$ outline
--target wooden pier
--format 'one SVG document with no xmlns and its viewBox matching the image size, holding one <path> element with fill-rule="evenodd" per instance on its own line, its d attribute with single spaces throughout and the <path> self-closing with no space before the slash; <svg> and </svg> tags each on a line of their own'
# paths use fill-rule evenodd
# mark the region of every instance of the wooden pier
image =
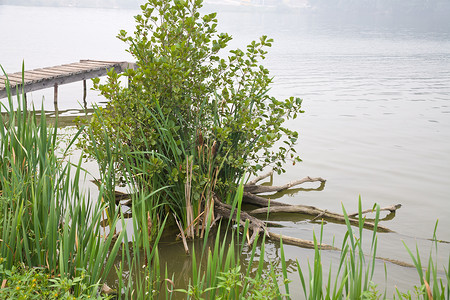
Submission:
<svg viewBox="0 0 450 300">
<path fill-rule="evenodd" d="M 135 63 L 125 62 L 99 61 L 94 60 L 80 60 L 80 63 L 74 63 L 25 71 L 24 74 L 21 72 L 7 74 L 11 86 L 10 93 L 15 96 L 17 90 L 22 93 L 22 87 L 25 94 L 29 92 L 47 88 L 54 88 L 54 98 L 55 110 L 57 110 L 58 90 L 58 86 L 79 81 L 83 81 L 83 101 L 86 106 L 86 80 L 92 78 L 105 76 L 112 67 L 117 73 L 121 73 L 128 69 L 136 69 Z M 0 76 L 0 98 L 7 98 L 6 83 L 6 75 Z M 23 76 L 23 83 L 22 80 L 22 74 Z"/>
</svg>

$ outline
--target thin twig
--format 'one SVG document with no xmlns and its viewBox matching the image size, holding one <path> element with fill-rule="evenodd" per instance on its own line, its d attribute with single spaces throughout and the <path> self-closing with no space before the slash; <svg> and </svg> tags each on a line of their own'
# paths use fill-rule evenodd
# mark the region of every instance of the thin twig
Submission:
<svg viewBox="0 0 450 300">
<path fill-rule="evenodd" d="M 254 194 L 273 192 L 279 192 L 290 188 L 294 186 L 302 184 L 308 182 L 314 182 L 319 181 L 323 183 L 327 181 L 321 177 L 317 177 L 313 178 L 308 176 L 305 178 L 291 182 L 281 186 L 272 186 L 252 185 L 248 185 L 248 184 L 244 186 L 244 191 L 247 192 Z"/>
<path fill-rule="evenodd" d="M 181 226 L 175 214 L 173 214 L 174 217 L 177 225 L 180 231 L 181 235 L 181 236 L 185 250 L 186 254 L 190 254 L 186 239 L 186 237 L 184 233 L 184 231 Z"/>
<path fill-rule="evenodd" d="M 247 185 L 254 185 L 258 182 L 264 179 L 273 175 L 273 171 L 271 171 L 267 173 L 259 176 L 252 180 L 247 183 Z"/>
<path fill-rule="evenodd" d="M 402 206 L 401 204 L 396 204 L 398 205 L 393 205 L 385 207 L 378 209 L 381 211 L 387 211 L 394 212 Z M 377 211 L 373 209 L 368 209 L 363 211 L 362 210 L 361 214 L 371 213 Z M 358 212 L 347 215 L 350 217 L 355 217 L 359 215 L 359 212 Z"/>
</svg>

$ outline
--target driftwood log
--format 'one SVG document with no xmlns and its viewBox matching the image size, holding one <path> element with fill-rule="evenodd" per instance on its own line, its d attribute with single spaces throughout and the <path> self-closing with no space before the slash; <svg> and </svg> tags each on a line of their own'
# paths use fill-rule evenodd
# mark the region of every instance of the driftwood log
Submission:
<svg viewBox="0 0 450 300">
<path fill-rule="evenodd" d="M 268 231 L 268 230 L 265 224 L 262 220 L 258 219 L 241 210 L 239 223 L 244 226 L 247 221 L 248 223 L 248 228 L 252 231 L 252 235 L 249 239 L 247 243 L 252 244 L 260 233 L 263 233 L 269 238 L 276 241 L 280 241 L 282 239 L 285 244 L 289 244 L 306 248 L 314 248 L 314 243 L 310 241 L 278 234 Z M 224 203 L 216 196 L 214 196 L 215 208 L 215 212 L 222 217 L 228 219 L 232 219 L 236 221 L 237 215 L 236 209 L 235 208 L 232 214 L 232 207 L 229 205 Z M 318 247 L 319 249 L 328 250 L 339 250 L 339 249 L 329 245 L 325 244 L 319 244 Z"/>
<path fill-rule="evenodd" d="M 330 219 L 339 222 L 345 223 L 345 216 L 340 214 L 330 212 L 312 206 L 298 205 L 290 205 L 288 206 L 273 206 L 256 209 L 249 212 L 251 215 L 264 214 L 271 213 L 269 214 L 278 213 L 296 213 L 305 214 L 313 216 L 317 219 L 316 216 L 325 219 Z M 364 224 L 364 228 L 374 230 L 375 228 L 375 224 L 371 222 L 365 221 Z M 359 226 L 359 220 L 355 218 L 351 218 L 349 215 L 348 219 L 351 225 Z M 377 231 L 386 232 L 393 232 L 388 228 L 378 224 L 377 227 Z"/>
<path fill-rule="evenodd" d="M 269 238 L 276 241 L 282 239 L 285 244 L 289 244 L 307 248 L 314 248 L 314 243 L 310 241 L 278 234 L 269 231 L 267 226 L 273 226 L 274 224 L 260 219 L 255 216 L 262 214 L 290 213 L 308 215 L 312 217 L 311 222 L 320 219 L 328 220 L 340 223 L 344 223 L 346 219 L 344 215 L 317 208 L 313 206 L 299 205 L 293 205 L 268 199 L 256 194 L 271 193 L 271 198 L 279 192 L 288 190 L 292 188 L 308 182 L 320 182 L 321 186 L 318 190 L 324 187 L 326 180 L 320 177 L 306 177 L 302 179 L 293 181 L 280 186 L 257 185 L 258 182 L 274 175 L 272 171 L 265 174 L 261 175 L 250 181 L 244 186 L 243 203 L 261 207 L 247 212 L 242 210 L 240 213 L 240 219 L 236 221 L 237 217 L 236 209 L 234 212 L 231 206 L 223 202 L 214 194 L 214 207 L 215 217 L 212 226 L 221 218 L 231 219 L 243 226 L 247 222 L 252 235 L 248 237 L 248 243 L 252 244 L 256 239 L 259 234 L 264 234 Z M 131 195 L 116 192 L 116 203 L 119 205 L 129 206 L 131 203 Z M 353 213 L 348 215 L 348 219 L 351 225 L 359 226 L 358 213 Z M 398 204 L 381 208 L 380 211 L 388 211 L 392 213 L 402 206 Z M 375 230 L 375 224 L 366 219 L 364 223 L 364 227 L 371 230 Z M 379 224 L 377 224 L 377 231 L 384 232 L 393 232 L 388 228 Z M 333 246 L 323 244 L 318 247 L 325 250 L 337 250 Z M 373 208 L 360 212 L 363 214 L 374 212 Z"/>
<path fill-rule="evenodd" d="M 273 175 L 272 171 L 255 178 L 244 185 L 243 203 L 250 204 L 261 207 L 248 212 L 241 211 L 240 216 L 240 220 L 236 220 L 236 213 L 231 214 L 231 206 L 224 203 L 215 196 L 215 205 L 218 216 L 223 218 L 232 219 L 243 226 L 247 220 L 249 223 L 249 228 L 252 232 L 252 236 L 248 239 L 249 244 L 253 243 L 257 235 L 262 232 L 271 239 L 276 241 L 283 239 L 284 243 L 307 248 L 314 248 L 313 242 L 270 232 L 267 228 L 267 223 L 256 217 L 259 214 L 273 214 L 282 212 L 304 214 L 312 216 L 312 221 L 316 220 L 320 218 L 341 223 L 345 223 L 345 216 L 341 214 L 330 212 L 313 206 L 299 205 L 292 205 L 285 203 L 268 199 L 256 194 L 267 193 L 276 193 L 284 191 L 307 182 L 319 182 L 323 185 L 327 181 L 320 177 L 306 177 L 281 186 L 271 186 L 257 185 L 258 182 Z M 357 217 L 359 213 L 353 213 L 347 216 L 351 225 L 359 226 L 359 221 Z M 382 211 L 387 211 L 394 212 L 402 206 L 398 204 L 379 209 Z M 364 223 L 364 228 L 375 230 L 375 223 L 366 220 Z M 379 224 L 376 227 L 377 231 L 384 232 L 393 232 L 388 228 Z M 318 247 L 322 249 L 337 249 L 332 246 L 323 244 Z M 373 212 L 373 208 L 360 212 L 363 214 Z"/>
</svg>

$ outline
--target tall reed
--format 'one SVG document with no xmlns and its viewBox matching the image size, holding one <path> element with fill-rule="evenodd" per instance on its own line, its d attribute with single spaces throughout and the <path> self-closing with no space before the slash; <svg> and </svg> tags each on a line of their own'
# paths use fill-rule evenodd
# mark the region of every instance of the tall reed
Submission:
<svg viewBox="0 0 450 300">
<path fill-rule="evenodd" d="M 68 150 L 77 137 L 77 133 L 63 151 L 62 156 L 57 156 L 59 149 L 57 126 L 48 127 L 45 112 L 41 110 L 40 115 L 33 110 L 28 110 L 24 94 L 18 91 L 16 106 L 11 95 L 9 82 L 7 82 L 8 104 L 1 104 L 0 145 L 0 196 L 1 200 L 0 223 L 0 255 L 4 259 L 3 266 L 7 268 L 24 263 L 28 267 L 39 267 L 45 269 L 50 276 L 71 279 L 78 277 L 83 279 L 73 283 L 72 291 L 75 296 L 79 294 L 81 285 L 90 286 L 93 297 L 98 293 L 97 286 L 110 271 L 122 240 L 124 232 L 113 242 L 113 235 L 102 235 L 101 224 L 101 213 L 104 207 L 101 201 L 92 202 L 83 197 L 79 189 L 82 168 L 80 159 L 77 164 L 72 164 L 65 159 Z M 111 229 L 116 225 L 119 217 L 115 217 L 111 223 Z M 103 197 L 105 189 L 102 184 L 99 199 Z"/>
<path fill-rule="evenodd" d="M 437 238 L 436 234 L 438 222 L 436 222 L 432 239 L 433 241 L 433 245 L 430 251 L 427 265 L 422 265 L 422 260 L 420 256 L 418 248 L 416 244 L 416 253 L 414 254 L 407 245 L 403 242 L 406 249 L 412 260 L 417 272 L 419 279 L 420 285 L 415 287 L 414 296 L 418 299 L 424 299 L 428 300 L 435 299 L 450 299 L 450 252 L 449 255 L 448 264 L 447 268 L 444 268 L 444 274 L 439 271 L 439 267 L 437 261 L 438 244 L 439 240 Z M 396 288 L 396 295 L 400 299 L 410 299 L 413 297 L 410 291 L 402 293 Z M 433 250 L 434 254 L 436 261 L 433 263 Z"/>
</svg>

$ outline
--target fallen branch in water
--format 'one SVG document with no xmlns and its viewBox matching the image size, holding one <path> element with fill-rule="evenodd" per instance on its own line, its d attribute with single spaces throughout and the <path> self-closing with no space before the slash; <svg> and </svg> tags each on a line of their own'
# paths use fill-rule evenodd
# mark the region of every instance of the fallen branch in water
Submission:
<svg viewBox="0 0 450 300">
<path fill-rule="evenodd" d="M 253 194 L 248 192 L 244 192 L 243 195 L 243 203 L 251 204 L 262 207 L 275 206 L 289 206 L 291 205 L 286 203 L 275 201 L 273 201 L 263 197 L 259 196 Z"/>
<path fill-rule="evenodd" d="M 259 176 L 254 179 L 250 181 L 246 184 L 247 186 L 252 185 L 254 185 L 258 182 L 268 177 L 271 177 L 273 175 L 273 171 L 271 171 L 267 173 Z"/>
<path fill-rule="evenodd" d="M 233 220 L 239 224 L 244 226 L 246 221 L 250 222 L 249 223 L 249 228 L 253 233 L 251 237 L 247 243 L 252 244 L 259 233 L 262 232 L 267 235 L 267 230 L 265 225 L 263 221 L 257 218 L 250 215 L 244 211 L 240 211 L 240 218 L 241 219 L 237 220 L 237 212 L 235 208 L 232 214 L 232 206 L 222 202 L 215 194 L 214 196 L 214 200 L 216 216 L 219 216 L 224 218 Z"/>
<path fill-rule="evenodd" d="M 293 237 L 277 234 L 269 231 L 263 221 L 257 218 L 252 216 L 246 212 L 241 211 L 239 220 L 236 220 L 237 216 L 236 208 L 234 210 L 232 215 L 232 206 L 224 203 L 216 196 L 214 196 L 215 210 L 217 214 L 224 218 L 233 220 L 240 225 L 245 226 L 246 221 L 248 221 L 248 228 L 252 231 L 252 235 L 248 242 L 250 246 L 259 234 L 263 233 L 271 239 L 277 241 L 278 241 L 282 238 L 284 243 L 301 247 L 310 248 L 314 248 L 314 242 Z M 319 249 L 328 250 L 339 250 L 339 249 L 329 245 L 325 244 L 321 244 L 317 246 Z"/>
<path fill-rule="evenodd" d="M 287 244 L 297 246 L 304 248 L 310 248 L 314 250 L 315 246 L 313 241 L 305 240 L 298 238 L 288 236 L 275 233 L 271 232 L 269 232 L 269 238 L 276 241 L 280 241 L 282 238 L 283 244 Z M 340 251 L 340 249 L 330 245 L 326 244 L 318 244 L 318 249 L 325 250 L 336 250 Z"/>
<path fill-rule="evenodd" d="M 396 204 L 398 205 L 393 205 L 386 207 L 380 208 L 379 211 L 390 211 L 391 213 L 396 211 L 397 209 L 401 208 L 402 205 L 400 204 Z M 363 214 L 375 212 L 377 210 L 372 209 L 368 209 L 361 212 L 362 216 Z M 358 216 L 359 214 L 358 212 L 347 215 L 350 217 L 350 218 Z"/>
<path fill-rule="evenodd" d="M 247 192 L 253 194 L 265 193 L 274 192 L 279 192 L 307 182 L 315 182 L 319 181 L 323 183 L 327 181 L 326 180 L 320 177 L 313 178 L 308 176 L 302 179 L 294 181 L 291 182 L 281 186 L 265 186 L 252 184 L 248 184 L 244 185 L 244 192 Z"/>
<path fill-rule="evenodd" d="M 240 220 L 236 220 L 237 216 L 236 210 L 232 213 L 232 207 L 214 196 L 215 217 L 213 225 L 221 218 L 232 219 L 240 225 L 244 226 L 246 221 L 248 221 L 249 230 L 252 231 L 252 236 L 247 238 L 250 245 L 255 241 L 257 235 L 263 232 L 265 235 L 274 240 L 280 240 L 281 237 L 285 243 L 302 247 L 311 248 L 314 244 L 313 242 L 292 237 L 279 235 L 268 231 L 267 227 L 267 223 L 255 216 L 259 214 L 290 213 L 306 214 L 312 216 L 311 220 L 312 222 L 318 219 L 326 219 L 342 223 L 345 223 L 345 216 L 341 214 L 330 212 L 313 206 L 299 205 L 294 205 L 272 200 L 256 195 L 260 193 L 280 192 L 307 182 L 321 182 L 321 187 L 325 184 L 326 180 L 320 177 L 308 177 L 279 186 L 269 186 L 257 185 L 258 182 L 273 175 L 272 170 L 250 181 L 244 186 L 243 203 L 250 204 L 261 207 L 250 212 L 240 211 Z M 116 203 L 127 206 L 131 205 L 131 200 L 125 201 L 123 200 L 133 198 L 128 194 L 116 192 Z M 359 226 L 358 213 L 353 213 L 348 215 L 348 219 L 351 224 L 355 226 Z M 402 206 L 398 204 L 381 208 L 380 211 L 387 211 L 394 212 Z M 364 223 L 364 228 L 375 230 L 375 224 L 366 219 Z M 393 232 L 392 230 L 384 226 L 377 224 L 377 231 L 384 232 Z M 320 246 L 321 249 L 336 249 L 333 247 L 325 244 Z M 360 212 L 363 214 L 373 212 L 373 208 Z"/>
<path fill-rule="evenodd" d="M 313 206 L 297 205 L 292 205 L 288 206 L 277 206 L 265 207 L 253 210 L 249 212 L 252 215 L 262 214 L 285 213 L 298 213 L 305 214 L 313 216 L 317 216 L 321 215 L 325 218 L 345 223 L 345 216 L 340 214 L 329 212 L 325 210 L 320 209 Z M 377 227 L 377 231 L 386 232 L 394 232 L 388 228 L 378 224 Z M 375 229 L 375 224 L 371 222 L 364 222 L 364 227 L 368 229 Z M 358 226 L 359 224 L 359 220 L 355 218 L 348 217 L 349 222 L 353 225 Z"/>
</svg>

